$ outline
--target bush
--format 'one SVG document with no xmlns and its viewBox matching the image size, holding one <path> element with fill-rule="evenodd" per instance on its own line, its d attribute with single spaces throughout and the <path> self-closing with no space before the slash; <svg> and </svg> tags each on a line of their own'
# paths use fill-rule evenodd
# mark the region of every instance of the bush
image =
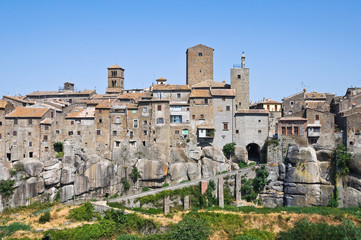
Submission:
<svg viewBox="0 0 361 240">
<path fill-rule="evenodd" d="M 48 211 L 46 212 L 40 216 L 39 220 L 37 221 L 41 224 L 43 224 L 50 221 L 51 217 L 50 211 Z"/>
<path fill-rule="evenodd" d="M 168 187 L 169 185 L 169 183 L 165 183 L 161 186 L 164 187 Z"/>
<path fill-rule="evenodd" d="M 10 236 L 17 231 L 23 230 L 26 231 L 30 231 L 31 227 L 28 225 L 23 224 L 18 222 L 14 222 L 7 226 L 0 226 L 0 239 L 1 239 L 7 236 Z"/>
<path fill-rule="evenodd" d="M 94 212 L 94 208 L 93 205 L 89 202 L 87 202 L 85 203 L 79 207 L 74 209 L 71 209 L 69 212 L 69 218 L 72 219 L 79 221 L 90 221 L 94 218 L 92 217 L 96 217 L 98 215 Z"/>
<path fill-rule="evenodd" d="M 256 170 L 256 176 L 254 180 L 250 179 L 248 180 L 244 178 L 242 180 L 242 186 L 241 190 L 242 194 L 242 199 L 244 199 L 247 201 L 252 201 L 256 200 L 257 197 L 260 192 L 262 192 L 265 187 L 269 182 L 267 179 L 269 175 L 268 171 L 266 170 L 265 166 L 262 166 Z"/>
<path fill-rule="evenodd" d="M 132 183 L 136 183 L 138 179 L 140 176 L 140 174 L 136 166 L 133 166 L 132 172 L 129 174 L 130 179 L 134 182 Z"/>
<path fill-rule="evenodd" d="M 184 218 L 176 225 L 171 233 L 171 238 L 169 239 L 180 240 L 188 240 L 192 239 L 199 240 L 206 240 L 211 233 L 211 228 L 209 224 L 203 219 L 197 218 L 194 216 L 189 216 L 189 215 Z"/>
<path fill-rule="evenodd" d="M 64 152 L 63 151 L 62 152 L 58 152 L 57 151 L 56 158 L 60 158 L 64 156 Z"/>
<path fill-rule="evenodd" d="M 143 187 L 142 190 L 144 192 L 151 190 L 147 187 Z"/>
<path fill-rule="evenodd" d="M 236 143 L 232 142 L 233 143 L 229 143 L 224 145 L 222 150 L 225 156 L 228 157 L 232 154 L 234 153 Z"/>
<path fill-rule="evenodd" d="M 339 200 L 339 193 L 336 185 L 335 187 L 330 200 L 328 206 L 331 207 L 337 208 L 339 205 L 338 198 Z"/>
<path fill-rule="evenodd" d="M 15 180 L 1 180 L 0 183 L 0 193 L 4 198 L 8 198 L 9 197 L 13 194 L 14 190 L 14 186 Z"/>
<path fill-rule="evenodd" d="M 133 235 L 121 235 L 117 237 L 116 240 L 136 240 L 141 239 L 137 236 Z"/>
<path fill-rule="evenodd" d="M 130 184 L 124 176 L 121 180 L 121 182 L 123 185 L 123 191 L 126 192 L 130 189 Z"/>
<path fill-rule="evenodd" d="M 126 219 L 124 215 L 124 210 L 118 210 L 110 209 L 112 210 L 108 210 L 105 212 L 104 219 L 111 220 L 119 224 L 121 224 L 125 223 Z"/>
<path fill-rule="evenodd" d="M 297 222 L 293 228 L 285 232 L 280 232 L 278 239 L 283 240 L 289 239 L 298 240 L 310 240 L 327 239 L 331 239 L 336 240 L 340 239 L 354 240 L 361 239 L 361 229 L 350 221 L 346 220 L 342 224 L 338 225 L 330 225 L 326 223 L 311 223 L 304 220 L 303 221 Z"/>
<path fill-rule="evenodd" d="M 267 231 L 256 229 L 250 229 L 232 239 L 237 240 L 273 240 L 275 239 L 275 235 L 272 233 Z"/>
<path fill-rule="evenodd" d="M 336 165 L 338 169 L 338 174 L 343 176 L 349 174 L 350 170 L 349 171 L 349 166 L 352 160 L 352 154 L 348 152 L 348 148 L 342 144 L 338 144 L 335 150 L 336 160 Z"/>
<path fill-rule="evenodd" d="M 14 176 L 19 172 L 23 172 L 25 170 L 23 165 L 19 163 L 17 165 L 16 163 L 10 171 L 10 175 L 12 176 Z"/>
<path fill-rule="evenodd" d="M 53 144 L 54 149 L 57 153 L 65 151 L 64 150 L 64 146 L 62 142 L 57 142 Z"/>
</svg>

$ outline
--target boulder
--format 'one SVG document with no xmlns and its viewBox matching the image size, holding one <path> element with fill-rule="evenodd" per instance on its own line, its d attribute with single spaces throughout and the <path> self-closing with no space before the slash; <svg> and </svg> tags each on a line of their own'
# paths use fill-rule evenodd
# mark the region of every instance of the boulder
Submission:
<svg viewBox="0 0 361 240">
<path fill-rule="evenodd" d="M 60 188 L 60 192 L 59 196 L 60 198 L 60 202 L 65 202 L 72 199 L 74 195 L 74 190 L 73 185 L 68 185 L 64 186 Z"/>
<path fill-rule="evenodd" d="M 320 184 L 301 184 L 289 183 L 285 183 L 284 188 L 284 193 L 287 200 L 286 202 L 288 207 L 289 206 L 311 206 L 320 205 L 320 197 L 321 195 Z"/>
<path fill-rule="evenodd" d="M 53 170 L 45 171 L 44 171 L 42 175 L 43 175 L 44 182 L 46 186 L 52 185 L 56 184 L 60 182 L 61 174 L 61 169 L 51 169 Z"/>
<path fill-rule="evenodd" d="M 0 161 L 0 180 L 5 180 L 10 178 L 10 168 L 6 166 L 7 164 L 1 162 L 3 161 Z"/>
<path fill-rule="evenodd" d="M 203 148 L 203 154 L 205 157 L 206 158 L 212 159 L 214 161 L 224 163 L 226 159 L 222 151 L 219 149 L 212 146 L 208 146 Z"/>
<path fill-rule="evenodd" d="M 201 177 L 201 168 L 198 163 L 192 162 L 187 162 L 186 164 L 187 168 L 187 172 L 188 176 L 190 179 L 190 180 L 194 180 L 201 179 L 202 175 Z"/>
<path fill-rule="evenodd" d="M 32 177 L 23 182 L 20 186 L 16 188 L 12 197 L 11 206 L 15 207 L 18 206 L 27 205 L 29 204 L 31 199 L 44 192 L 44 182 L 42 178 Z"/>
<path fill-rule="evenodd" d="M 60 162 L 59 161 L 58 159 L 51 159 L 47 160 L 43 162 L 44 166 L 45 169 L 47 170 L 51 170 L 50 169 L 46 169 L 47 168 L 56 164 Z"/>
<path fill-rule="evenodd" d="M 52 165 L 50 165 L 46 167 L 44 165 L 44 170 L 47 171 L 55 169 L 57 169 L 57 170 L 62 168 L 62 163 L 60 162 L 58 162 Z"/>
<path fill-rule="evenodd" d="M 285 179 L 286 182 L 301 183 L 320 183 L 320 171 L 318 163 L 312 162 L 299 162 L 296 166 L 288 165 L 286 174 Z"/>
<path fill-rule="evenodd" d="M 317 158 L 315 150 L 311 147 L 299 147 L 298 145 L 294 144 L 293 144 L 288 148 L 287 155 L 287 162 L 289 162 L 293 164 L 296 164 L 300 162 L 317 162 Z"/>
<path fill-rule="evenodd" d="M 327 184 L 331 184 L 331 178 L 332 172 L 331 174 L 332 169 L 331 164 L 330 162 L 319 162 L 320 174 L 320 178 L 322 183 Z"/>
<path fill-rule="evenodd" d="M 348 176 L 347 179 L 347 186 L 355 189 L 359 191 L 361 191 L 361 179 L 358 178 L 354 176 Z"/>
<path fill-rule="evenodd" d="M 351 172 L 358 174 L 361 174 L 361 154 L 356 153 L 352 156 L 354 156 L 352 161 L 350 163 L 350 167 L 349 165 Z"/>
<path fill-rule="evenodd" d="M 236 161 L 237 162 L 242 162 L 246 164 L 249 164 L 248 156 L 248 152 L 245 146 L 236 145 L 235 148 L 234 153 Z"/>
<path fill-rule="evenodd" d="M 89 190 L 93 190 L 97 188 L 101 188 L 108 187 L 110 184 L 111 179 L 114 178 L 114 170 L 109 160 L 101 159 L 98 160 L 100 161 L 92 161 L 93 163 L 91 166 L 87 161 L 86 163 L 87 167 L 83 174 L 79 174 L 86 176 L 88 180 L 88 186 Z M 131 168 L 129 171 L 130 172 Z"/>
<path fill-rule="evenodd" d="M 231 170 L 230 169 L 230 165 L 226 163 L 224 163 L 218 162 L 206 157 L 205 156 L 202 160 L 202 177 L 205 178 L 207 177 L 214 176 L 219 173 L 223 172 Z"/>
<path fill-rule="evenodd" d="M 44 165 L 40 160 L 30 159 L 25 159 L 19 162 L 24 166 L 25 173 L 26 172 L 30 177 L 34 177 L 37 176 L 42 172 Z"/>
<path fill-rule="evenodd" d="M 276 192 L 274 193 L 260 194 L 259 196 L 263 207 L 275 208 L 276 207 L 283 207 L 284 197 L 283 193 Z"/>
<path fill-rule="evenodd" d="M 233 162 L 231 164 L 231 168 L 232 172 L 234 170 L 239 170 L 240 168 L 238 164 Z"/>
<path fill-rule="evenodd" d="M 317 156 L 317 160 L 320 161 L 325 161 L 330 162 L 332 158 L 333 152 L 334 151 L 330 150 L 322 149 L 323 150 L 319 150 L 316 152 Z"/>
<path fill-rule="evenodd" d="M 66 165 L 65 164 L 61 170 L 61 181 L 60 179 L 61 184 L 66 185 L 71 183 L 74 182 L 75 178 L 74 169 L 73 170 L 70 166 Z"/>
<path fill-rule="evenodd" d="M 170 159 L 169 159 L 171 163 L 187 162 L 191 160 L 186 156 L 186 155 L 183 149 L 181 148 L 171 148 L 170 155 Z"/>
<path fill-rule="evenodd" d="M 166 162 L 162 161 L 156 161 L 144 159 L 139 159 L 136 165 L 140 174 L 140 178 L 143 180 L 147 181 L 154 180 L 160 180 L 164 179 L 168 172 L 168 166 Z"/>
<path fill-rule="evenodd" d="M 278 164 L 279 172 L 279 180 L 284 180 L 286 172 L 286 167 L 284 163 L 280 163 Z"/>
<path fill-rule="evenodd" d="M 82 194 L 86 192 L 88 192 L 88 177 L 80 175 L 78 175 L 75 177 L 74 186 L 74 192 L 77 196 Z"/>
<path fill-rule="evenodd" d="M 171 164 L 169 171 L 170 177 L 173 184 L 177 184 L 181 182 L 181 181 L 185 181 L 189 180 L 187 174 L 187 167 L 185 163 L 181 162 L 177 163 Z"/>
<path fill-rule="evenodd" d="M 334 186 L 332 185 L 320 185 L 320 205 L 323 206 L 327 206 L 329 203 L 332 197 L 333 192 L 334 190 Z"/>
<path fill-rule="evenodd" d="M 346 188 L 344 192 L 344 207 L 358 207 L 361 201 L 361 192 L 351 187 L 346 187 Z"/>
</svg>

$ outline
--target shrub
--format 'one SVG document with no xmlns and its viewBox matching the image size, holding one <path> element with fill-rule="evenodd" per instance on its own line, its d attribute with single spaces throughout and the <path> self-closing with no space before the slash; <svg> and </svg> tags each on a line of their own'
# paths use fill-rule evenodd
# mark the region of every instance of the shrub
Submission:
<svg viewBox="0 0 361 240">
<path fill-rule="evenodd" d="M 194 216 L 188 216 L 183 219 L 176 225 L 171 233 L 171 239 L 178 240 L 188 240 L 193 239 L 202 240 L 206 240 L 211 233 L 211 228 L 209 224 L 203 219 L 197 218 Z"/>
<path fill-rule="evenodd" d="M 117 237 L 116 240 L 136 240 L 141 239 L 137 236 L 133 235 L 121 235 Z"/>
<path fill-rule="evenodd" d="M 275 239 L 275 235 L 272 233 L 267 231 L 256 229 L 250 229 L 232 239 L 237 240 L 271 240 Z"/>
<path fill-rule="evenodd" d="M 136 166 L 133 166 L 132 172 L 129 174 L 130 179 L 135 183 L 137 182 L 137 181 L 140 176 L 140 174 Z"/>
<path fill-rule="evenodd" d="M 45 213 L 41 215 L 38 221 L 40 224 L 43 224 L 50 221 L 51 216 L 50 211 L 46 211 Z"/>
<path fill-rule="evenodd" d="M 123 185 L 123 191 L 126 192 L 130 189 L 130 184 L 124 176 L 121 180 L 121 182 Z"/>
<path fill-rule="evenodd" d="M 104 219 L 111 220 L 119 224 L 122 224 L 126 222 L 126 219 L 124 215 L 124 210 L 118 210 L 110 209 L 112 210 L 108 210 L 105 212 Z"/>
<path fill-rule="evenodd" d="M 58 152 L 57 151 L 56 158 L 60 158 L 64 156 L 64 152 L 63 151 L 62 152 Z"/>
<path fill-rule="evenodd" d="M 80 221 L 90 221 L 95 217 L 97 216 L 95 212 L 94 213 L 94 208 L 92 204 L 89 202 L 87 202 L 85 203 L 79 207 L 74 209 L 71 209 L 69 212 L 69 218 L 72 219 Z"/>
<path fill-rule="evenodd" d="M 164 187 L 168 187 L 169 185 L 169 183 L 165 183 L 161 186 Z"/>
<path fill-rule="evenodd" d="M 222 150 L 225 156 L 228 157 L 232 154 L 234 153 L 236 143 L 232 142 L 233 143 L 228 143 L 224 145 Z"/>
<path fill-rule="evenodd" d="M 13 176 L 14 176 L 19 172 L 25 171 L 24 166 L 22 164 L 18 163 L 17 165 L 16 163 L 10 171 L 10 175 Z"/>
<path fill-rule="evenodd" d="M 17 231 L 23 230 L 26 231 L 30 231 L 31 227 L 28 225 L 23 224 L 18 222 L 14 222 L 7 226 L 0 226 L 0 237 L 1 239 L 7 236 L 10 236 Z"/>
<path fill-rule="evenodd" d="M 144 192 L 151 190 L 147 187 L 143 187 L 142 190 Z"/>
<path fill-rule="evenodd" d="M 335 150 L 336 160 L 336 165 L 338 168 L 338 174 L 343 176 L 349 174 L 350 170 L 349 171 L 349 166 L 352 160 L 352 154 L 348 152 L 348 148 L 342 144 L 338 144 Z"/>
<path fill-rule="evenodd" d="M 57 142 L 53 144 L 54 149 L 57 153 L 65 151 L 64 150 L 64 146 L 62 142 Z"/>
<path fill-rule="evenodd" d="M 339 205 L 338 198 L 339 200 L 339 193 L 336 185 L 335 187 L 330 200 L 328 206 L 331 207 L 337 208 Z"/>
<path fill-rule="evenodd" d="M 13 194 L 14 190 L 14 186 L 15 180 L 1 180 L 0 183 L 0 193 L 4 198 L 8 198 L 9 197 Z"/>
<path fill-rule="evenodd" d="M 241 190 L 242 194 L 242 199 L 244 199 L 247 201 L 255 201 L 258 195 L 265 187 L 269 182 L 270 181 L 266 179 L 269 175 L 268 171 L 266 170 L 265 166 L 262 166 L 256 170 L 256 176 L 254 180 L 250 179 L 248 180 L 244 178 L 242 180 L 242 186 Z"/>
</svg>

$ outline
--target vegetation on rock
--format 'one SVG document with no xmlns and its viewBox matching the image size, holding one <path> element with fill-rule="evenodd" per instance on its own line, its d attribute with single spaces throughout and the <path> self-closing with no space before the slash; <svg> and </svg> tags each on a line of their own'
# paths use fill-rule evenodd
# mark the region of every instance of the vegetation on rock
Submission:
<svg viewBox="0 0 361 240">
<path fill-rule="evenodd" d="M 0 183 L 0 194 L 5 198 L 7 198 L 11 196 L 14 192 L 14 188 L 15 180 L 1 180 Z"/>
<path fill-rule="evenodd" d="M 225 156 L 228 157 L 232 154 L 234 153 L 236 143 L 232 142 L 233 143 L 228 143 L 224 145 L 222 150 Z"/>
</svg>

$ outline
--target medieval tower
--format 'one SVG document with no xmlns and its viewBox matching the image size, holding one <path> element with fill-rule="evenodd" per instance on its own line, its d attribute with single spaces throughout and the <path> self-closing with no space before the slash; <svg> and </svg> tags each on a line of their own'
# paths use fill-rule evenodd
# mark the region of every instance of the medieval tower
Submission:
<svg viewBox="0 0 361 240">
<path fill-rule="evenodd" d="M 236 90 L 235 104 L 236 110 L 239 109 L 249 109 L 249 68 L 245 68 L 245 56 L 246 55 L 242 54 L 241 59 L 241 65 L 238 64 L 234 65 L 230 72 L 231 82 L 231 88 Z"/>
<path fill-rule="evenodd" d="M 123 91 L 124 87 L 124 69 L 118 66 L 119 65 L 114 65 L 112 66 L 107 68 L 108 70 L 108 88 L 107 93 L 119 93 Z"/>
<path fill-rule="evenodd" d="M 186 54 L 186 84 L 191 85 L 191 86 L 201 82 L 209 80 L 213 80 L 213 53 L 214 49 L 201 44 L 192 47 L 187 49 Z"/>
</svg>

